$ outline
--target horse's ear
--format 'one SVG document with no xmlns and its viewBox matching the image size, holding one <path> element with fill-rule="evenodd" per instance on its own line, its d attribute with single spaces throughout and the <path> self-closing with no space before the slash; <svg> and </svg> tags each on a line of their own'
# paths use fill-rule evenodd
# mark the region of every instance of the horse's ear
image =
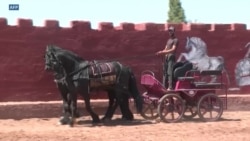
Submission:
<svg viewBox="0 0 250 141">
<path fill-rule="evenodd" d="M 51 44 L 47 45 L 47 50 L 51 52 L 54 52 L 55 51 L 55 47 Z"/>
<path fill-rule="evenodd" d="M 46 50 L 48 53 L 49 49 L 49 45 L 46 46 Z"/>
<path fill-rule="evenodd" d="M 48 49 L 51 49 L 52 47 L 51 43 L 50 45 L 49 43 L 47 46 Z"/>
</svg>

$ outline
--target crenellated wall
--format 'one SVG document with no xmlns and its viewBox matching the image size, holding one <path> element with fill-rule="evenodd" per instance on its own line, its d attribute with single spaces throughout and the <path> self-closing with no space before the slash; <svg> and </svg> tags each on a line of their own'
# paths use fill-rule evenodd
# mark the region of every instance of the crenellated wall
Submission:
<svg viewBox="0 0 250 141">
<path fill-rule="evenodd" d="M 60 99 L 56 86 L 53 81 L 53 76 L 44 70 L 44 52 L 47 44 L 55 44 L 61 47 L 74 51 L 82 57 L 88 60 L 101 60 L 105 59 L 112 60 L 118 60 L 124 64 L 131 66 L 136 75 L 139 84 L 140 74 L 144 69 L 149 69 L 155 72 L 159 80 L 161 80 L 162 68 L 162 58 L 153 54 L 157 51 L 163 49 L 168 38 L 168 34 L 166 30 L 169 24 L 142 23 L 144 24 L 122 23 L 118 27 L 114 27 L 112 22 L 104 22 L 100 23 L 98 29 L 92 29 L 90 21 L 71 21 L 71 27 L 63 28 L 59 26 L 59 21 L 55 20 L 46 20 L 43 27 L 33 26 L 32 20 L 24 19 L 18 19 L 17 26 L 9 26 L 6 18 L 0 18 L 0 101 L 22 101 L 27 100 L 31 101 L 36 100 L 40 101 L 47 100 L 55 100 Z M 234 71 L 236 63 L 245 55 L 246 51 L 244 47 L 250 40 L 250 31 L 246 29 L 246 24 L 176 24 L 176 34 L 180 41 L 180 45 L 177 51 L 178 54 L 184 51 L 187 36 L 198 36 L 207 43 L 209 56 L 223 56 L 226 61 L 226 66 L 229 72 L 232 83 L 230 87 L 236 87 L 234 77 Z M 92 93 L 93 98 L 102 98 L 106 95 L 101 92 Z M 241 89 L 240 93 L 247 93 L 250 89 L 247 87 Z M 144 89 L 139 85 L 141 91 Z"/>
</svg>

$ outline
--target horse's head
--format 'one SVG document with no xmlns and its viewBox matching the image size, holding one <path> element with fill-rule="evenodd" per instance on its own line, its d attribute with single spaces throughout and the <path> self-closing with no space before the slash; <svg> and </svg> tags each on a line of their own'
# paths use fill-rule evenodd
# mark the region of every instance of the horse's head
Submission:
<svg viewBox="0 0 250 141">
<path fill-rule="evenodd" d="M 53 51 L 55 51 L 51 46 L 47 46 L 45 54 L 45 70 L 49 71 L 53 71 L 54 73 L 55 80 L 57 81 L 61 80 L 65 78 L 66 74 L 61 61 L 57 58 L 56 53 Z"/>
<path fill-rule="evenodd" d="M 207 52 L 207 48 L 206 43 L 202 40 L 200 39 L 202 38 L 196 37 L 190 37 L 192 38 L 187 37 L 186 47 L 185 45 L 186 50 L 189 50 L 194 49 L 198 52 L 196 53 L 202 54 L 206 54 Z"/>
<path fill-rule="evenodd" d="M 50 46 L 47 46 L 46 49 L 44 58 L 45 60 L 45 70 L 49 71 L 53 71 L 55 66 L 57 63 L 56 58 Z"/>
<path fill-rule="evenodd" d="M 45 70 L 52 71 L 56 71 L 61 65 L 60 66 L 60 61 L 58 60 L 56 56 L 56 52 L 55 48 L 51 45 L 48 45 L 46 48 L 45 54 L 44 59 L 45 57 Z"/>
<path fill-rule="evenodd" d="M 78 70 L 79 65 L 83 59 L 82 59 L 77 55 L 70 51 L 68 51 L 64 49 L 62 49 L 56 46 L 50 45 L 48 45 L 46 49 L 45 58 L 45 69 L 47 70 L 51 70 L 55 72 L 56 73 L 63 73 L 70 74 L 76 70 L 77 68 Z"/>
</svg>

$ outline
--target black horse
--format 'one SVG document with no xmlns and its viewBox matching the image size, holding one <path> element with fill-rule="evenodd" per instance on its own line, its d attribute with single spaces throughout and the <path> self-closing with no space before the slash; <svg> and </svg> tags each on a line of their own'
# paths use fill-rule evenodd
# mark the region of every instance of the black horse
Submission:
<svg viewBox="0 0 250 141">
<path fill-rule="evenodd" d="M 74 53 L 70 51 L 63 49 L 53 45 L 49 45 L 46 49 L 45 58 L 45 70 L 54 70 L 56 80 L 59 80 L 62 84 L 67 86 L 68 94 L 63 96 L 66 97 L 68 105 L 70 110 L 64 110 L 65 112 L 64 117 L 69 119 L 69 124 L 73 126 L 74 122 L 77 108 L 77 93 L 81 94 L 85 102 L 86 109 L 90 114 L 94 122 L 100 122 L 99 116 L 92 111 L 90 104 L 90 97 L 89 93 L 94 90 L 103 90 L 108 92 L 109 100 L 109 106 L 107 111 L 103 119 L 111 119 L 117 106 L 119 105 L 124 119 L 133 120 L 133 115 L 129 108 L 129 99 L 131 95 L 134 98 L 138 112 L 141 112 L 143 102 L 136 85 L 136 80 L 133 73 L 130 68 L 123 65 L 116 61 L 110 62 L 98 61 L 87 61 L 83 59 Z"/>
</svg>

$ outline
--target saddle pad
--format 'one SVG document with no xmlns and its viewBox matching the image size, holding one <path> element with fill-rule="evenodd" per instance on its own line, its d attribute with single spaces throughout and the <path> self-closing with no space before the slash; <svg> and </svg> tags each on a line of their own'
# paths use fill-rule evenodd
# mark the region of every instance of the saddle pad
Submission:
<svg viewBox="0 0 250 141">
<path fill-rule="evenodd" d="M 91 79 L 90 82 L 90 86 L 91 88 L 95 87 L 99 87 L 104 86 L 115 84 L 116 80 L 116 75 L 111 75 L 109 76 L 105 76 L 101 78 Z"/>
<path fill-rule="evenodd" d="M 97 63 L 99 64 L 95 64 L 91 66 L 91 69 L 93 76 L 101 75 L 106 74 L 108 74 L 112 72 L 112 68 L 110 63 Z"/>
</svg>

